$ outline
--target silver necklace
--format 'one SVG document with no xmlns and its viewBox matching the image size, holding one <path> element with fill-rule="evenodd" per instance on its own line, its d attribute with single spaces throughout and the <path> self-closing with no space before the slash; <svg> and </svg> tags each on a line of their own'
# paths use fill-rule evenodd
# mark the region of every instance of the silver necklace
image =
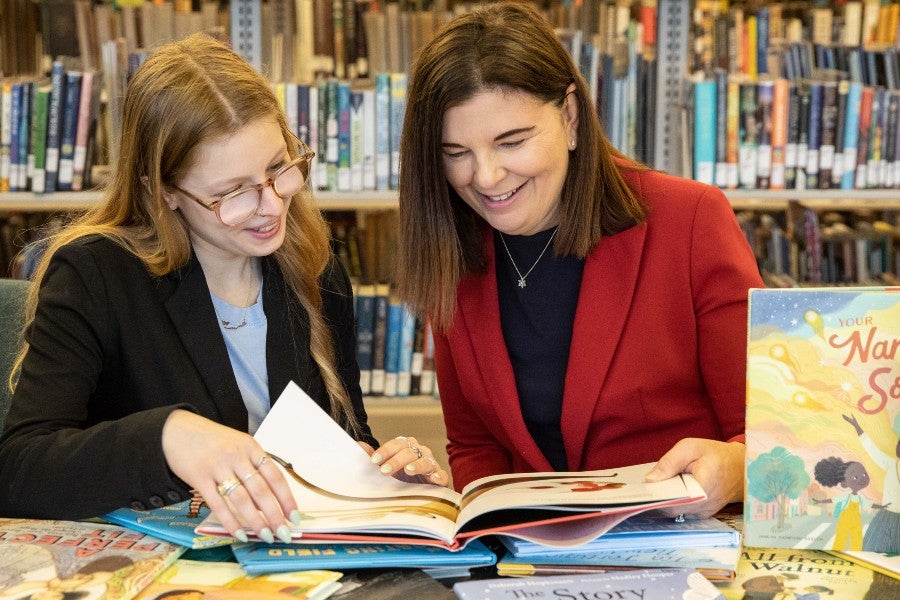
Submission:
<svg viewBox="0 0 900 600">
<path fill-rule="evenodd" d="M 241 316 L 241 322 L 236 324 L 229 320 L 219 318 L 223 328 L 227 330 L 237 330 L 247 325 L 247 321 L 246 319 L 249 309 L 256 303 L 252 300 L 259 294 L 259 289 L 256 285 L 252 285 L 250 290 L 255 291 L 248 300 L 248 305 L 244 307 Z"/>
<path fill-rule="evenodd" d="M 549 247 L 558 230 L 558 226 L 551 235 L 543 249 L 535 261 L 525 274 L 522 274 L 515 262 L 508 247 L 502 232 L 498 230 L 504 247 L 512 265 L 519 277 L 518 282 L 518 287 L 522 288 L 526 288 L 526 278 L 533 270 L 539 262 Z"/>
</svg>

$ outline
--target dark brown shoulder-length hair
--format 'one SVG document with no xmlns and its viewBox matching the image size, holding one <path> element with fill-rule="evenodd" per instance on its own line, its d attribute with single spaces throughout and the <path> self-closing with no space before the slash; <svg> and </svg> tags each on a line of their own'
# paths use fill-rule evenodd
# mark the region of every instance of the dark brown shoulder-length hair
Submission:
<svg viewBox="0 0 900 600">
<path fill-rule="evenodd" d="M 614 234 L 645 220 L 645 207 L 626 184 L 613 157 L 622 157 L 604 136 L 586 84 L 546 18 L 526 2 L 504 2 L 479 6 L 449 22 L 416 56 L 410 71 L 400 151 L 398 254 L 396 258 L 395 281 L 397 292 L 416 314 L 428 316 L 437 331 L 449 330 L 455 309 L 457 285 L 462 277 L 484 269 L 482 219 L 449 187 L 444 174 L 441 142 L 445 111 L 464 103 L 483 90 L 524 92 L 546 102 L 561 106 L 571 83 L 577 87 L 569 100 L 578 104 L 577 150 L 571 153 L 559 205 L 560 223 L 554 242 L 554 254 L 585 257 L 603 235 Z"/>
<path fill-rule="evenodd" d="M 187 264 L 192 254 L 188 227 L 180 212 L 171 210 L 164 200 L 164 188 L 178 183 L 193 164 L 198 146 L 264 119 L 278 123 L 291 157 L 299 154 L 283 112 L 268 81 L 237 53 L 208 35 L 198 33 L 155 49 L 129 82 L 125 95 L 117 158 L 110 181 L 99 204 L 51 237 L 36 270 L 26 306 L 25 328 L 33 321 L 38 300 L 37 291 L 53 256 L 61 246 L 91 235 L 106 236 L 139 258 L 154 276 L 163 276 Z M 320 279 L 331 257 L 329 229 L 307 186 L 294 197 L 287 210 L 285 242 L 273 255 L 282 272 L 288 289 L 308 316 L 311 330 L 310 352 L 318 366 L 330 398 L 332 416 L 352 432 L 360 430 L 349 395 L 338 374 L 335 346 L 323 314 Z M 27 343 L 19 354 L 9 382 L 11 386 L 28 350 Z"/>
</svg>

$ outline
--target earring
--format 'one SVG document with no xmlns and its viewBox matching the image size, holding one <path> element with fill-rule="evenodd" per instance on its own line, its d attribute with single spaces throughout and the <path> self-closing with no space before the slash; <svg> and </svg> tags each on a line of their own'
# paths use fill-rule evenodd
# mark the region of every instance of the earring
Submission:
<svg viewBox="0 0 900 600">
<path fill-rule="evenodd" d="M 570 139 L 570 147 L 574 149 L 576 145 L 576 140 L 572 139 L 571 141 Z"/>
</svg>

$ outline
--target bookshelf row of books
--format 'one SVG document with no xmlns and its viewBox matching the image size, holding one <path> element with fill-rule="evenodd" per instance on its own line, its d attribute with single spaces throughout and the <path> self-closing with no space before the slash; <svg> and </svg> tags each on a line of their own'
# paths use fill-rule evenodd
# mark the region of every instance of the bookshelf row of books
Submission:
<svg viewBox="0 0 900 600">
<path fill-rule="evenodd" d="M 900 219 L 892 223 L 878 215 L 831 212 L 820 213 L 798 206 L 779 214 L 743 211 L 738 213 L 738 220 L 757 258 L 761 273 L 768 287 L 787 287 L 833 285 L 848 286 L 895 285 L 900 284 Z"/>
<path fill-rule="evenodd" d="M 54 61 L 49 79 L 41 78 L 0 78 L 0 192 L 13 191 L 78 191 L 90 187 L 99 112 L 101 84 L 96 72 L 66 69 L 62 61 Z"/>
<path fill-rule="evenodd" d="M 357 331 L 357 359 L 360 369 L 360 384 L 363 394 L 387 398 L 417 396 L 437 396 L 437 389 L 434 368 L 434 347 L 431 327 L 427 320 L 415 317 L 404 304 L 390 294 L 390 284 L 356 284 L 355 289 L 355 316 Z"/>
</svg>

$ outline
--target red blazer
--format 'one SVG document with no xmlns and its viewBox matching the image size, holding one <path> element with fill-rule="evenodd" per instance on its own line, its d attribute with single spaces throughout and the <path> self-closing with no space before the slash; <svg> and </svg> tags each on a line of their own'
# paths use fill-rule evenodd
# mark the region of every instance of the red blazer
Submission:
<svg viewBox="0 0 900 600">
<path fill-rule="evenodd" d="M 743 441 L 745 414 L 745 379 L 748 288 L 762 286 L 755 258 L 726 198 L 718 188 L 652 171 L 624 171 L 626 180 L 649 207 L 647 222 L 601 240 L 586 258 L 574 325 L 564 390 L 561 427 L 570 470 L 592 470 L 656 461 L 680 439 L 688 437 Z M 523 420 L 512 369 L 501 330 L 492 231 L 487 227 L 484 244 L 486 272 L 467 276 L 460 282 L 453 328 L 445 335 L 435 335 L 436 372 L 448 438 L 448 455 L 456 489 L 479 477 L 501 473 L 553 470 L 527 430 Z"/>
</svg>

